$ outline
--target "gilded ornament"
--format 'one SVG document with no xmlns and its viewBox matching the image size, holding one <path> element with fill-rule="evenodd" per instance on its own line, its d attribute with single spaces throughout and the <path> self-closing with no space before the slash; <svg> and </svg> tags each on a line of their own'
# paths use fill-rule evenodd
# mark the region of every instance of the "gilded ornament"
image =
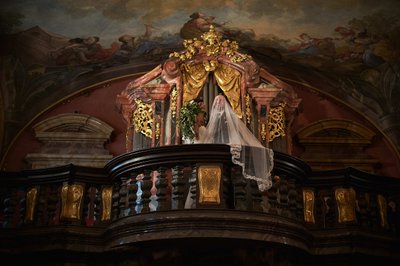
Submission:
<svg viewBox="0 0 400 266">
<path fill-rule="evenodd" d="M 310 189 L 303 189 L 303 196 L 304 216 L 304 221 L 308 223 L 315 223 L 314 212 L 314 206 L 315 198 L 314 191 Z"/>
<path fill-rule="evenodd" d="M 28 223 L 33 222 L 34 217 L 34 213 L 36 205 L 37 199 L 37 195 L 38 189 L 36 188 L 32 188 L 27 192 L 26 197 L 26 207 L 25 222 Z"/>
<path fill-rule="evenodd" d="M 269 140 L 269 142 L 273 141 L 276 138 L 281 136 L 285 136 L 285 115 L 284 108 L 286 104 L 284 103 L 280 103 L 278 107 L 272 108 L 270 109 L 268 119 Z"/>
<path fill-rule="evenodd" d="M 221 199 L 220 198 L 220 186 L 221 176 L 222 172 L 220 167 L 215 165 L 203 165 L 198 168 L 198 174 L 199 196 L 199 204 L 220 204 Z"/>
<path fill-rule="evenodd" d="M 261 126 L 261 137 L 264 142 L 266 139 L 267 134 L 266 129 L 266 127 L 265 123 L 262 123 Z"/>
<path fill-rule="evenodd" d="M 388 226 L 387 217 L 387 202 L 384 196 L 380 195 L 378 195 L 377 200 L 378 200 L 378 204 L 380 216 L 380 221 L 381 227 L 385 228 Z"/>
<path fill-rule="evenodd" d="M 356 216 L 355 209 L 356 205 L 355 201 L 356 197 L 356 194 L 353 188 L 346 189 L 344 188 L 337 188 L 335 191 L 335 197 L 337 205 L 338 213 L 338 222 L 340 223 L 351 222 L 356 221 Z"/>
<path fill-rule="evenodd" d="M 158 121 L 156 124 L 155 136 L 157 140 L 159 139 L 160 135 L 160 124 Z"/>
<path fill-rule="evenodd" d="M 83 195 L 83 186 L 78 184 L 74 184 L 72 185 L 64 184 L 61 190 L 61 200 L 62 204 L 61 215 L 61 219 L 78 220 L 80 219 L 81 201 L 82 203 Z"/>
<path fill-rule="evenodd" d="M 102 190 L 102 195 L 101 193 L 102 201 L 102 208 L 101 221 L 106 221 L 111 219 L 112 198 L 112 187 L 104 187 Z"/>
<path fill-rule="evenodd" d="M 136 108 L 134 112 L 132 117 L 134 126 L 136 132 L 139 132 L 146 136 L 146 137 L 150 138 L 152 137 L 153 119 L 153 112 L 151 104 L 146 104 L 141 101 L 141 99 L 135 99 L 136 104 Z"/>
<path fill-rule="evenodd" d="M 183 64 L 182 63 L 180 67 L 183 75 L 183 103 L 187 103 L 196 98 L 200 92 L 207 79 L 208 73 L 203 65 L 204 64 L 189 65 L 191 64 Z"/>
<path fill-rule="evenodd" d="M 249 94 L 247 92 L 246 97 L 246 120 L 247 124 L 250 124 L 251 122 L 251 99 Z"/>
<path fill-rule="evenodd" d="M 251 56 L 239 53 L 238 51 L 239 47 L 237 42 L 228 40 L 222 40 L 222 37 L 220 33 L 215 31 L 214 27 L 215 26 L 211 25 L 209 31 L 202 34 L 200 41 L 196 38 L 183 41 L 183 45 L 186 49 L 183 53 L 175 52 L 171 53 L 170 57 L 178 58 L 182 61 L 190 59 L 194 56 L 199 53 L 204 53 L 208 56 L 212 56 L 225 55 L 230 58 L 231 62 L 234 63 L 241 62 L 251 58 Z"/>
<path fill-rule="evenodd" d="M 175 86 L 171 92 L 171 112 L 172 118 L 175 118 L 176 117 L 177 107 L 177 97 L 178 93 L 176 88 Z"/>
</svg>

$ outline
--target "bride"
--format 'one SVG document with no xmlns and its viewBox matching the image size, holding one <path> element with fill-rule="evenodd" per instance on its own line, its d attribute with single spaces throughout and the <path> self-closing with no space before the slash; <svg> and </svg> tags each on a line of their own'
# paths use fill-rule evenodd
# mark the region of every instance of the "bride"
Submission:
<svg viewBox="0 0 400 266">
<path fill-rule="evenodd" d="M 199 133 L 199 139 L 198 143 L 207 143 L 226 144 L 230 146 L 230 150 L 232 157 L 232 162 L 242 167 L 242 171 L 244 178 L 251 179 L 256 181 L 261 192 L 268 189 L 272 186 L 271 173 L 273 166 L 273 150 L 263 146 L 253 134 L 237 116 L 223 95 L 218 95 L 214 100 L 210 115 L 209 121 L 206 128 L 200 128 Z"/>
</svg>

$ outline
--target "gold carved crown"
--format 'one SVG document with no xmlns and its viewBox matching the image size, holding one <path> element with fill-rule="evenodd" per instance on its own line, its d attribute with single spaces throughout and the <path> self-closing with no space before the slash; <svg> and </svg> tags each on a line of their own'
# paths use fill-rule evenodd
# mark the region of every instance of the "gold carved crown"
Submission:
<svg viewBox="0 0 400 266">
<path fill-rule="evenodd" d="M 241 62 L 251 58 L 251 56 L 244 54 L 238 52 L 239 47 L 237 41 L 223 40 L 220 33 L 216 31 L 213 25 L 211 25 L 209 31 L 202 34 L 200 39 L 195 38 L 186 40 L 183 41 L 183 46 L 187 49 L 181 52 L 174 52 L 170 54 L 170 57 L 174 57 L 178 58 L 182 61 L 189 59 L 196 55 L 201 53 L 205 54 L 209 57 L 214 57 L 220 55 L 225 55 L 230 58 L 232 63 Z"/>
</svg>

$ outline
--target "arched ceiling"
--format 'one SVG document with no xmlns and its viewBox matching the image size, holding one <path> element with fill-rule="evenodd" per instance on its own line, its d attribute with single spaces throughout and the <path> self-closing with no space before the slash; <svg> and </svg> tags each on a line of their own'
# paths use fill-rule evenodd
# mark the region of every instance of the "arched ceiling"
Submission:
<svg viewBox="0 0 400 266">
<path fill-rule="evenodd" d="M 321 1 L 309 0 L 297 1 L 265 0 L 237 1 L 232 0 L 192 1 L 184 0 L 156 1 L 118 0 L 108 1 L 36 0 L 9 0 L 1 2 L 0 22 L 1 46 L 0 85 L 1 137 L 0 143 L 2 156 L 16 134 L 30 121 L 50 105 L 93 84 L 100 84 L 104 80 L 149 70 L 166 59 L 171 52 L 181 50 L 183 39 L 193 38 L 208 30 L 211 23 L 226 38 L 237 41 L 242 50 L 253 56 L 256 62 L 273 74 L 287 81 L 314 89 L 341 101 L 365 115 L 387 135 L 399 150 L 400 108 L 397 103 L 400 98 L 400 18 L 400 8 L 397 0 L 374 1 L 360 0 Z"/>
</svg>

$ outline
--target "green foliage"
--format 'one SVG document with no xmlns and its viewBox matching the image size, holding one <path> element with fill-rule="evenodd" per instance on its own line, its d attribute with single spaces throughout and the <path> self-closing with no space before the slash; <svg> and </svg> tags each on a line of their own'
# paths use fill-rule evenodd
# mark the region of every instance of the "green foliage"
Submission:
<svg viewBox="0 0 400 266">
<path fill-rule="evenodd" d="M 196 119 L 196 115 L 202 112 L 201 104 L 196 102 L 192 101 L 191 101 L 182 107 L 181 106 L 180 113 L 180 119 L 179 123 L 181 131 L 183 137 L 191 141 L 193 141 L 195 137 L 195 134 L 194 127 Z"/>
</svg>

